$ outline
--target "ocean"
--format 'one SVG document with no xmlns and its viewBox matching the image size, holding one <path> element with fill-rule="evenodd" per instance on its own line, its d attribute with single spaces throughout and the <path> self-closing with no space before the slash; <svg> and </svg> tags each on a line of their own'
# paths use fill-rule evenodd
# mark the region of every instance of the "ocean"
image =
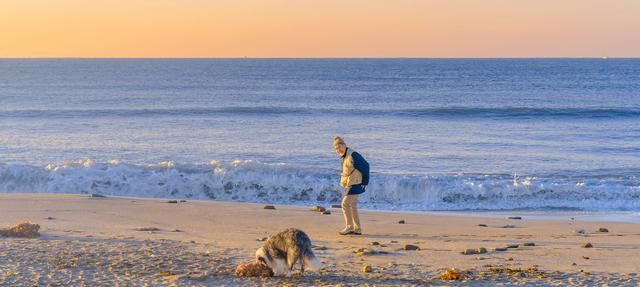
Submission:
<svg viewBox="0 0 640 287">
<path fill-rule="evenodd" d="M 349 146 L 363 154 L 371 166 L 371 182 L 359 203 L 365 208 L 408 211 L 463 210 L 533 210 L 640 211 L 640 59 L 556 59 L 0 59 L 0 192 L 95 193 L 126 196 L 237 201 L 298 205 L 338 203 L 341 195 L 338 180 L 340 161 L 330 145 L 333 135 L 341 135 Z"/>
</svg>

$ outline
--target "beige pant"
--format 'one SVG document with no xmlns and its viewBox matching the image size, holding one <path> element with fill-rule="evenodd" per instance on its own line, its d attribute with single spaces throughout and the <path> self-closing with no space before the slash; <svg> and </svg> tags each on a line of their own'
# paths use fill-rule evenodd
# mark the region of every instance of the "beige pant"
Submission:
<svg viewBox="0 0 640 287">
<path fill-rule="evenodd" d="M 354 231 L 361 232 L 361 228 L 357 209 L 357 205 L 358 195 L 344 195 L 342 201 L 341 206 L 343 211 L 345 222 L 346 228 Z"/>
</svg>

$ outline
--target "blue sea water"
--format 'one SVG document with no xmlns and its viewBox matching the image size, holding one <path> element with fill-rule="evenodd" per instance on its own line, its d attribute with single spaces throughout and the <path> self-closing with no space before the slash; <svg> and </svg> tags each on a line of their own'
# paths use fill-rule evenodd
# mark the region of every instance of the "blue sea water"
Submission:
<svg viewBox="0 0 640 287">
<path fill-rule="evenodd" d="M 342 135 L 350 146 L 362 153 L 372 165 L 372 182 L 360 201 L 365 207 L 400 210 L 498 210 L 502 209 L 640 211 L 640 59 L 107 59 L 0 59 L 0 192 L 56 192 L 247 201 L 291 204 L 330 203 L 339 201 L 338 171 L 340 163 L 331 146 L 331 136 Z"/>
</svg>

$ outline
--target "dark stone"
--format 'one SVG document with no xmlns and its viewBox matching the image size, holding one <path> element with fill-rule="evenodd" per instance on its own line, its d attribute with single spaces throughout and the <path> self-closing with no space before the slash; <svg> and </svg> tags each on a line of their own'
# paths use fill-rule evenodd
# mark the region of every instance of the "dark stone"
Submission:
<svg viewBox="0 0 640 287">
<path fill-rule="evenodd" d="M 607 228 L 599 228 L 597 231 L 597 232 L 602 233 L 607 233 L 609 232 Z"/>
<path fill-rule="evenodd" d="M 185 200 L 180 200 L 181 203 L 188 202 Z"/>
<path fill-rule="evenodd" d="M 94 194 L 96 193 L 90 195 L 92 196 L 90 197 L 95 198 L 106 198 L 106 196 L 99 194 Z"/>
<path fill-rule="evenodd" d="M 398 224 L 405 224 L 405 220 L 400 220 L 399 219 Z"/>
<path fill-rule="evenodd" d="M 502 251 L 507 251 L 507 248 L 495 248 L 495 251 L 504 252 Z"/>
<path fill-rule="evenodd" d="M 327 210 L 326 210 L 321 213 L 324 215 L 330 215 L 331 213 L 331 211 Z"/>
<path fill-rule="evenodd" d="M 167 202 L 167 203 L 176 204 L 179 202 L 176 200 L 170 200 L 168 201 Z"/>
<path fill-rule="evenodd" d="M 54 220 L 57 218 L 52 217 L 48 217 L 45 219 L 50 220 Z"/>
<path fill-rule="evenodd" d="M 264 209 L 274 210 L 276 209 L 275 206 L 271 205 L 266 205 L 265 204 Z"/>
<path fill-rule="evenodd" d="M 508 219 L 516 220 L 520 220 L 523 218 L 519 216 L 514 216 L 512 217 L 508 217 Z"/>
<path fill-rule="evenodd" d="M 151 231 L 149 232 L 156 231 L 160 231 L 160 229 L 155 227 L 141 227 L 143 228 L 138 228 L 133 230 L 140 231 Z"/>
<path fill-rule="evenodd" d="M 509 244 L 511 245 L 507 245 L 506 248 L 517 248 L 520 246 L 517 244 Z"/>
<path fill-rule="evenodd" d="M 526 242 L 528 243 L 524 243 L 521 245 L 526 246 L 535 246 L 535 243 L 533 242 Z"/>
<path fill-rule="evenodd" d="M 408 244 L 404 246 L 404 250 L 420 250 L 420 248 L 418 246 L 410 244 Z"/>
<path fill-rule="evenodd" d="M 488 227 L 488 225 L 486 224 L 478 224 L 479 227 Z"/>
<path fill-rule="evenodd" d="M 586 244 L 582 244 L 581 247 L 584 248 L 591 248 L 594 246 L 590 243 L 584 243 Z"/>
<path fill-rule="evenodd" d="M 517 226 L 513 225 L 506 225 L 502 226 L 502 228 L 514 228 Z"/>
<path fill-rule="evenodd" d="M 375 246 L 380 245 L 380 243 L 376 241 L 372 242 L 371 241 L 370 245 Z"/>
</svg>

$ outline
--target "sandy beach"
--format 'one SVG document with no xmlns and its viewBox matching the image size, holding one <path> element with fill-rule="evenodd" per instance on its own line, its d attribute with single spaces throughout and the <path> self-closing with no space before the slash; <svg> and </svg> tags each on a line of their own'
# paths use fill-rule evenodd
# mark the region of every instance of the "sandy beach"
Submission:
<svg viewBox="0 0 640 287">
<path fill-rule="evenodd" d="M 589 222 L 576 219 L 533 220 L 515 211 L 512 215 L 522 219 L 465 215 L 420 214 L 362 211 L 361 218 L 364 228 L 364 236 L 338 236 L 343 223 L 341 209 L 329 208 L 331 215 L 323 215 L 308 208 L 276 205 L 274 210 L 264 209 L 262 204 L 201 201 L 170 203 L 166 200 L 116 197 L 94 198 L 86 195 L 42 194 L 0 194 L 0 227 L 29 221 L 39 224 L 41 237 L 34 239 L 0 237 L 0 286 L 348 286 L 637 286 L 640 267 L 640 229 L 637 224 L 613 222 Z M 292 278 L 238 278 L 232 274 L 237 264 L 252 260 L 261 239 L 288 227 L 296 227 L 305 231 L 313 241 L 315 252 L 324 265 L 319 273 L 294 274 Z M 438 275 L 453 267 L 466 275 L 466 279 L 459 281 L 438 280 Z M 464 249 L 487 248 L 487 253 L 463 255 Z M 408 245 L 415 245 L 419 250 L 405 250 Z M 371 265 L 371 272 L 362 271 L 365 265 Z M 585 243 L 591 243 L 592 248 L 583 248 Z M 516 244 L 505 251 L 495 251 Z M 609 232 L 597 232 L 601 228 L 606 228 Z"/>
</svg>

